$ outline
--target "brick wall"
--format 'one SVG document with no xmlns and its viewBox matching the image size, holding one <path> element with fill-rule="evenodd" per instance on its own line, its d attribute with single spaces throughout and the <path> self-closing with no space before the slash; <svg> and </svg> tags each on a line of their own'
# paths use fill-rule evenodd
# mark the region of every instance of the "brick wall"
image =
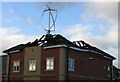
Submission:
<svg viewBox="0 0 120 82">
<path fill-rule="evenodd" d="M 23 79 L 24 65 L 24 51 L 19 51 L 21 52 L 11 53 L 10 56 L 10 80 L 22 80 Z M 20 71 L 18 72 L 13 72 L 13 61 L 17 61 L 18 59 L 20 62 Z"/>
</svg>

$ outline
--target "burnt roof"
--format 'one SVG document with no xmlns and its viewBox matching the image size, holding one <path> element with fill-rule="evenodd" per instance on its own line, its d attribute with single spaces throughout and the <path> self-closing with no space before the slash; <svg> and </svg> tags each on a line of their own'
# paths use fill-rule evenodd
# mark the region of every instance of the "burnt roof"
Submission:
<svg viewBox="0 0 120 82">
<path fill-rule="evenodd" d="M 64 44 L 68 45 L 75 46 L 75 45 L 64 37 L 58 34 L 56 35 L 43 35 L 39 40 L 37 39 L 33 42 L 29 42 L 25 44 L 20 44 L 16 46 L 15 46 L 3 51 L 3 53 L 14 51 L 18 50 L 22 50 L 26 47 L 39 46 L 37 45 L 46 46 L 50 46 L 55 45 Z M 44 38 L 44 39 L 43 40 L 43 38 Z M 47 41 L 47 42 L 46 43 L 46 41 Z"/>
<path fill-rule="evenodd" d="M 20 44 L 16 46 L 15 46 L 3 51 L 3 53 L 4 53 L 17 50 L 21 50 L 26 47 L 25 46 L 24 44 Z"/>
<path fill-rule="evenodd" d="M 39 40 L 37 39 L 33 42 L 29 42 L 25 44 L 20 44 L 11 48 L 10 48 L 2 52 L 4 53 L 8 53 L 12 51 L 21 50 L 22 50 L 26 47 L 39 46 L 39 45 L 42 46 L 47 46 L 60 45 L 64 44 L 70 46 L 82 49 L 91 50 L 99 53 L 103 55 L 101 56 L 105 56 L 108 57 L 112 59 L 116 59 L 116 58 L 101 50 L 96 47 L 92 46 L 89 44 L 81 40 L 82 41 L 76 41 L 72 42 L 68 40 L 64 37 L 63 36 L 58 34 L 56 35 L 50 35 L 46 34 L 48 35 L 43 35 Z"/>
<path fill-rule="evenodd" d="M 120 72 L 120 68 L 119 68 L 114 65 L 113 66 L 113 70 L 119 70 Z"/>
<path fill-rule="evenodd" d="M 61 45 L 59 44 L 63 45 L 61 44 L 69 45 L 75 47 L 75 46 L 78 47 L 72 43 L 72 42 L 68 40 L 64 37 L 62 35 L 56 34 L 58 35 L 55 35 L 51 38 L 53 39 L 48 40 L 48 41 L 45 45 L 45 46 L 52 45 L 50 46 L 55 45 Z"/>
</svg>

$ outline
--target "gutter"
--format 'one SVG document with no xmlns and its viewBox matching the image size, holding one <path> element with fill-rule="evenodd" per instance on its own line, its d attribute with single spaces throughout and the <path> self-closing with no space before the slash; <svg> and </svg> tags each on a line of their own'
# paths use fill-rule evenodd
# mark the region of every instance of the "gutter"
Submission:
<svg viewBox="0 0 120 82">
<path fill-rule="evenodd" d="M 7 81 L 5 82 L 10 82 L 9 79 L 10 81 L 9 75 L 10 77 L 10 61 L 11 57 L 9 53 L 7 53 L 8 55 L 8 60 L 7 58 L 8 63 L 7 67 L 8 65 L 8 69 L 7 74 L 8 72 L 7 77 Z"/>
<path fill-rule="evenodd" d="M 68 67 L 69 63 L 69 47 L 71 46 L 65 46 L 67 47 L 66 51 L 65 60 L 65 69 L 66 67 L 65 72 L 65 81 L 68 82 L 69 82 L 69 69 L 68 71 L 69 65 Z"/>
<path fill-rule="evenodd" d="M 113 61 L 111 59 L 111 82 L 113 82 Z"/>
<path fill-rule="evenodd" d="M 70 46 L 68 44 L 66 52 L 66 59 L 65 57 L 66 61 L 65 64 L 66 62 L 66 72 L 65 76 L 67 76 L 65 78 L 66 82 L 69 82 L 69 69 L 68 71 L 69 67 L 69 50 Z"/>
</svg>

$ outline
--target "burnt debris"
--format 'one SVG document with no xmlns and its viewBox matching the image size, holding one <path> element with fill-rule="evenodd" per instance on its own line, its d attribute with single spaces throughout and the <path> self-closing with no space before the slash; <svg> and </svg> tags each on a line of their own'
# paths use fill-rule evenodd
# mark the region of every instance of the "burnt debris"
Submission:
<svg viewBox="0 0 120 82">
<path fill-rule="evenodd" d="M 68 40 L 64 37 L 63 36 L 58 34 L 57 35 L 45 34 L 47 35 L 43 35 L 40 39 L 36 39 L 35 41 L 26 43 L 27 44 L 21 44 L 8 49 L 3 51 L 3 53 L 8 53 L 12 51 L 20 50 L 20 51 L 27 47 L 40 46 L 44 47 L 49 46 L 60 45 L 64 45 L 77 48 L 83 49 L 91 51 L 91 50 L 99 53 L 103 55 L 101 56 L 104 56 L 108 57 L 112 59 L 116 59 L 116 58 L 99 49 L 93 46 L 92 46 L 89 44 L 81 40 L 82 41 L 74 41 L 72 42 Z"/>
</svg>

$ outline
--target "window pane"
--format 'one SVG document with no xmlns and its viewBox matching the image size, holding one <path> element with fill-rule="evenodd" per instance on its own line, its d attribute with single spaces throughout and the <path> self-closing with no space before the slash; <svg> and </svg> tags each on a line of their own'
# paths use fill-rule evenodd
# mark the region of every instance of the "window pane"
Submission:
<svg viewBox="0 0 120 82">
<path fill-rule="evenodd" d="M 49 66 L 47 66 L 46 69 L 49 69 Z"/>
<path fill-rule="evenodd" d="M 19 66 L 19 62 L 17 62 L 17 66 Z"/>
<path fill-rule="evenodd" d="M 72 60 L 72 68 L 74 71 L 74 60 Z"/>
<path fill-rule="evenodd" d="M 13 66 L 16 66 L 16 62 L 15 63 L 14 61 Z"/>
<path fill-rule="evenodd" d="M 35 63 L 34 61 L 33 66 L 36 66 L 36 62 Z"/>
<path fill-rule="evenodd" d="M 50 60 L 48 58 L 47 60 L 47 64 L 49 67 L 50 63 Z"/>
<path fill-rule="evenodd" d="M 52 66 L 55 64 L 53 63 L 55 62 L 51 61 L 50 64 Z"/>
<path fill-rule="evenodd" d="M 16 69 L 16 71 L 19 71 L 19 66 L 17 66 Z"/>
<path fill-rule="evenodd" d="M 50 67 L 50 69 L 53 69 L 53 67 Z"/>
<path fill-rule="evenodd" d="M 34 71 L 36 69 L 34 65 L 33 68 Z"/>
<path fill-rule="evenodd" d="M 29 70 L 32 70 L 32 67 L 30 65 Z"/>
<path fill-rule="evenodd" d="M 13 64 L 13 71 L 15 71 L 15 66 Z"/>
<path fill-rule="evenodd" d="M 70 58 L 68 63 L 69 67 L 68 65 L 69 69 L 72 69 L 72 63 Z"/>
</svg>

